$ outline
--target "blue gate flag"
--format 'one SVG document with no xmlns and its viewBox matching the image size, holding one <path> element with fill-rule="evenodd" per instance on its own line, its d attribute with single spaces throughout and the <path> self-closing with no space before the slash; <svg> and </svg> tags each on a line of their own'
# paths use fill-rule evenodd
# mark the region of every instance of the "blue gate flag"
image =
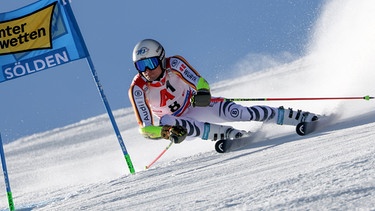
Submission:
<svg viewBox="0 0 375 211">
<path fill-rule="evenodd" d="M 62 0 L 41 0 L 25 7 L 9 12 L 0 14 L 0 83 L 34 73 L 79 59 L 87 57 L 89 55 L 85 44 L 69 4 Z"/>
<path fill-rule="evenodd" d="M 0 83 L 6 81 L 14 79 L 83 58 L 86 58 L 100 94 L 110 119 L 117 138 L 122 150 L 131 174 L 135 174 L 135 170 L 110 107 L 88 51 L 69 3 L 64 0 L 42 0 L 14 11 L 0 14 Z"/>
</svg>

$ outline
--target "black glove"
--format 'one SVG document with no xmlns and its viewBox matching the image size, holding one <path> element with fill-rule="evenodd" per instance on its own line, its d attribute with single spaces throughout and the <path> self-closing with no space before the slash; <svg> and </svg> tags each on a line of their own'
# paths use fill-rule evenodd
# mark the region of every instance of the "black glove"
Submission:
<svg viewBox="0 0 375 211">
<path fill-rule="evenodd" d="M 186 128 L 177 125 L 177 126 L 164 125 L 162 128 L 161 135 L 164 139 L 168 139 L 172 141 L 177 144 L 182 142 L 186 137 L 187 136 L 187 132 Z"/>
<path fill-rule="evenodd" d="M 199 90 L 198 90 L 196 95 L 193 95 L 191 99 L 191 103 L 193 107 L 197 106 L 198 107 L 205 107 L 209 105 L 211 101 L 211 95 L 209 90 L 205 89 L 201 89 Z"/>
</svg>

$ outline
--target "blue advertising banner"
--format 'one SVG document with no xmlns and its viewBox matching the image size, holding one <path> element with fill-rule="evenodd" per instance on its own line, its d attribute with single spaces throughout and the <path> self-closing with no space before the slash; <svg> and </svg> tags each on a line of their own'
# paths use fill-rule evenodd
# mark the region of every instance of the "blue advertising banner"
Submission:
<svg viewBox="0 0 375 211">
<path fill-rule="evenodd" d="M 38 72 L 82 58 L 86 58 L 99 91 L 117 137 L 130 171 L 134 175 L 135 170 L 124 143 L 111 109 L 107 100 L 90 56 L 81 34 L 77 23 L 75 19 L 69 3 L 64 0 L 42 0 L 14 11 L 0 14 L 0 83 Z"/>
<path fill-rule="evenodd" d="M 6 81 L 14 79 L 34 73 L 79 59 L 87 57 L 88 52 L 69 4 L 62 0 L 42 0 L 14 11 L 0 14 L 0 83 Z"/>
</svg>

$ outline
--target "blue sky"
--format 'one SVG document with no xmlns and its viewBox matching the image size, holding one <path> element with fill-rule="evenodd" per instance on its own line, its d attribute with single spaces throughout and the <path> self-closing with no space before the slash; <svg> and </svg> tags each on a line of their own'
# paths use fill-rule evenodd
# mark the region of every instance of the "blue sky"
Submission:
<svg viewBox="0 0 375 211">
<path fill-rule="evenodd" d="M 72 0 L 72 7 L 97 71 L 110 105 L 113 110 L 131 106 L 127 94 L 129 85 L 135 73 L 131 59 L 132 49 L 137 42 L 145 38 L 155 38 L 165 46 L 167 56 L 178 54 L 184 56 L 210 83 L 236 76 L 241 71 L 234 68 L 237 63 L 250 55 L 264 55 L 287 60 L 286 55 L 296 58 L 303 56 L 315 21 L 319 13 L 323 1 L 291 0 L 251 0 L 227 1 L 223 0 L 207 1 L 194 0 L 185 2 L 165 1 L 125 1 L 119 0 L 97 1 L 84 1 Z M 0 131 L 5 142 L 27 135 L 67 125 L 106 112 L 85 59 L 74 62 L 15 80 L 0 83 Z M 34 2 L 33 0 L 2 0 L 0 13 L 14 10 Z"/>
</svg>

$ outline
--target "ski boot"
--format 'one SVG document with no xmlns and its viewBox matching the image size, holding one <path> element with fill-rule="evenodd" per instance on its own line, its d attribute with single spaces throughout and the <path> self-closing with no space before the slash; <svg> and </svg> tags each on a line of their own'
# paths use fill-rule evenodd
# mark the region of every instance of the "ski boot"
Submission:
<svg viewBox="0 0 375 211">
<path fill-rule="evenodd" d="M 317 121 L 319 119 L 317 115 L 314 114 L 309 112 L 305 112 L 301 110 L 294 111 L 290 108 L 287 110 L 282 107 L 279 107 L 278 109 L 277 124 L 282 125 L 289 125 L 296 126 L 296 133 L 299 135 L 303 136 L 308 134 L 312 132 L 316 129 Z"/>
<path fill-rule="evenodd" d="M 303 111 L 302 110 L 292 111 L 294 110 L 290 108 L 288 109 L 284 109 L 282 106 L 278 108 L 277 123 L 277 124 L 282 125 L 289 125 L 296 126 L 300 123 L 303 122 L 309 122 L 316 121 L 318 120 L 318 116 L 312 113 Z"/>
<path fill-rule="evenodd" d="M 213 124 L 209 123 L 205 123 L 205 128 L 204 133 L 202 139 L 207 140 L 207 139 L 210 140 L 215 141 L 219 140 L 236 139 L 240 138 L 244 136 L 249 136 L 249 132 L 242 130 L 238 130 L 233 128 L 233 127 L 221 125 Z"/>
</svg>

